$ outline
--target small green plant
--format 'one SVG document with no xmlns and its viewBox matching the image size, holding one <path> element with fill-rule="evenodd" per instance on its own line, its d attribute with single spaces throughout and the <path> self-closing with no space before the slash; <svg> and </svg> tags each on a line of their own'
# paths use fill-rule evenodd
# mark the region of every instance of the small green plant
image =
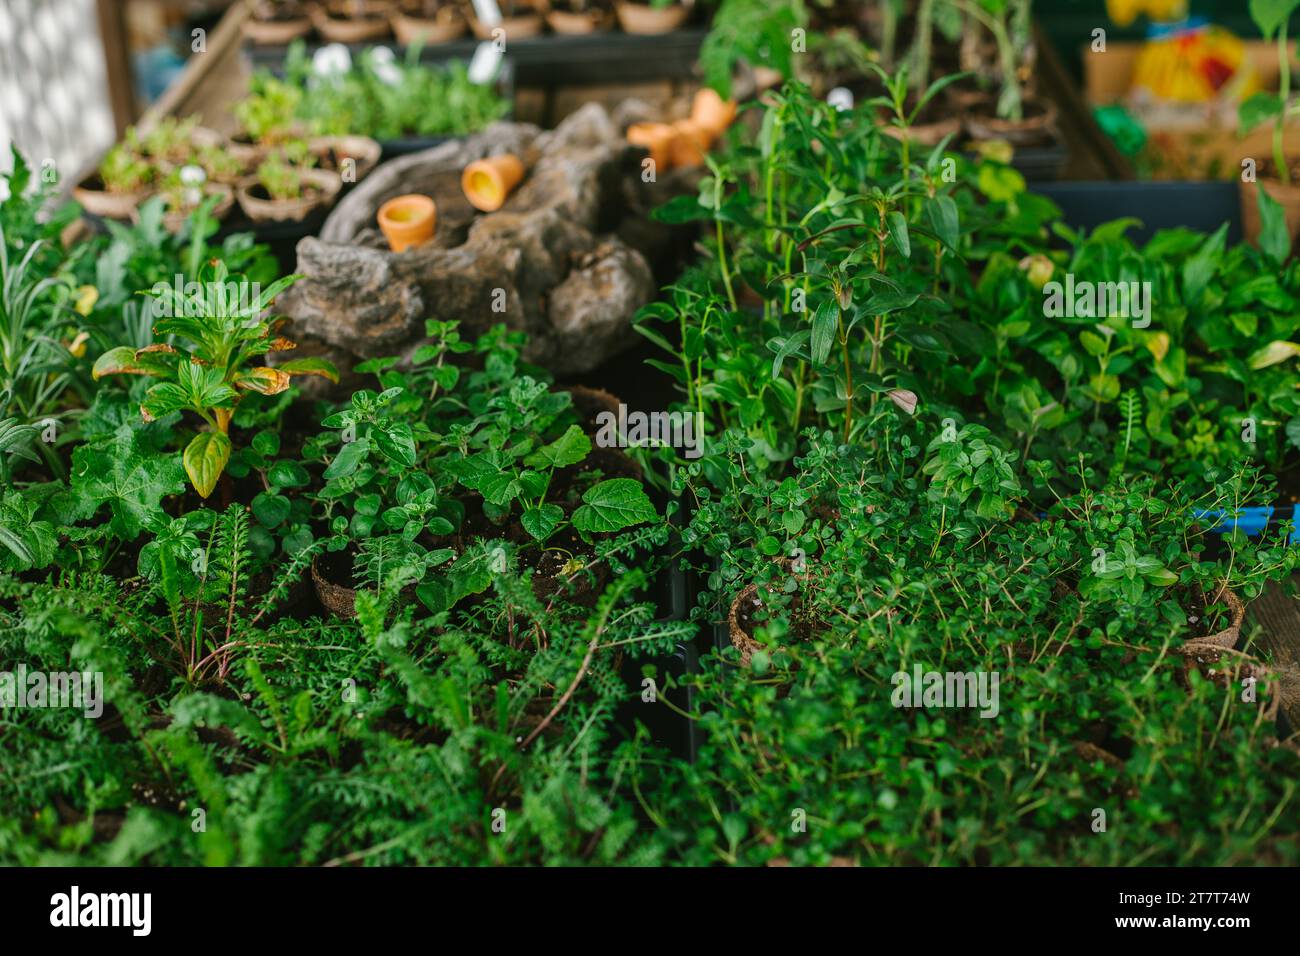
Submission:
<svg viewBox="0 0 1300 956">
<path fill-rule="evenodd" d="M 295 344 L 276 333 L 279 322 L 261 316 L 278 294 L 297 280 L 298 276 L 285 277 L 263 289 L 247 282 L 243 276 L 231 275 L 220 261 L 211 272 L 204 275 L 196 292 L 163 284 L 153 290 L 155 312 L 162 315 L 154 325 L 155 336 L 175 336 L 183 348 L 162 341 L 137 349 L 122 345 L 103 354 L 93 366 L 94 379 L 117 374 L 140 375 L 166 380 L 149 388 L 140 407 L 146 422 L 179 410 L 197 414 L 208 427 L 193 436 L 181 459 L 192 485 L 204 499 L 210 495 L 232 452 L 229 424 L 242 394 L 251 391 L 271 396 L 287 389 L 292 375 L 320 375 L 337 382 L 338 374 L 330 362 L 316 358 L 293 359 L 274 367 L 251 365 L 251 360 L 272 351 L 292 349 Z"/>
<path fill-rule="evenodd" d="M 1257 92 L 1242 102 L 1239 109 L 1239 135 L 1243 136 L 1266 121 L 1272 123 L 1272 155 L 1274 173 L 1283 184 L 1291 184 L 1291 170 L 1284 151 L 1284 131 L 1287 120 L 1300 114 L 1300 105 L 1291 102 L 1291 80 L 1292 70 L 1290 46 L 1287 39 L 1289 21 L 1300 5 L 1300 0 L 1250 0 L 1249 11 L 1252 19 L 1266 41 L 1275 41 L 1279 68 L 1279 90 L 1275 93 L 1265 91 Z"/>
<path fill-rule="evenodd" d="M 99 175 L 107 191 L 113 193 L 135 193 L 152 184 L 157 178 L 156 168 L 146 159 L 134 153 L 124 144 L 119 144 L 112 147 L 106 154 L 99 168 Z"/>
</svg>

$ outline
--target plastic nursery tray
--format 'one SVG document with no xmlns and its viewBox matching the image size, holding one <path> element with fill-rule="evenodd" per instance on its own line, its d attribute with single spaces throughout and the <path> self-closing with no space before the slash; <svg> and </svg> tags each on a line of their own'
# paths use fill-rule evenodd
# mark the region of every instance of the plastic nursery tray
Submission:
<svg viewBox="0 0 1300 956">
<path fill-rule="evenodd" d="M 703 27 L 687 27 L 664 35 L 644 36 L 609 31 L 580 36 L 549 34 L 509 41 L 509 55 L 516 65 L 516 80 L 520 85 L 550 87 L 632 83 L 687 77 L 693 74 L 700 47 L 707 32 Z M 475 39 L 465 39 L 447 43 L 425 46 L 420 53 L 421 63 L 437 63 L 453 59 L 469 60 L 480 42 Z M 254 66 L 282 74 L 287 47 L 249 45 L 245 49 Z M 399 58 L 405 55 L 405 46 L 381 43 L 349 45 L 354 58 L 369 46 L 385 45 L 395 50 Z M 307 43 L 306 52 L 311 55 L 323 44 Z"/>
<path fill-rule="evenodd" d="M 1223 511 L 1205 511 L 1198 513 L 1197 518 L 1217 519 L 1217 523 L 1208 530 L 1212 533 L 1225 534 L 1238 530 L 1250 537 L 1259 537 L 1267 531 L 1276 531 L 1286 524 L 1295 520 L 1295 505 L 1285 504 L 1276 506 L 1255 506 L 1243 507 L 1233 514 Z M 1291 545 L 1300 545 L 1300 527 L 1293 526 L 1287 542 Z"/>
<path fill-rule="evenodd" d="M 1238 186 L 1235 181 L 1180 182 L 1120 181 L 1070 182 L 1034 183 L 1030 190 L 1050 198 L 1061 208 L 1064 220 L 1072 227 L 1092 229 L 1111 220 L 1130 217 L 1140 220 L 1142 224 L 1128 233 L 1137 241 L 1146 241 L 1158 230 L 1181 227 L 1212 233 L 1225 222 L 1229 223 L 1228 244 L 1240 242 L 1242 231 Z"/>
<path fill-rule="evenodd" d="M 695 702 L 693 689 L 680 683 L 682 678 L 697 671 L 698 653 L 692 641 L 679 641 L 671 653 L 636 659 L 625 655 L 620 673 L 627 686 L 627 695 L 617 714 L 619 723 L 631 733 L 638 722 L 645 726 L 654 742 L 665 747 L 676 757 L 694 762 L 698 752 L 700 732 L 696 721 L 683 716 L 678 711 L 692 713 Z M 688 620 L 693 598 L 691 577 L 675 563 L 658 579 L 650 595 L 659 606 L 654 624 L 674 623 Z M 653 666 L 658 693 L 676 709 L 642 702 L 642 668 L 647 665 Z M 664 690 L 665 677 L 671 678 L 674 685 L 670 690 Z M 672 519 L 675 525 L 683 519 L 679 516 Z"/>
</svg>

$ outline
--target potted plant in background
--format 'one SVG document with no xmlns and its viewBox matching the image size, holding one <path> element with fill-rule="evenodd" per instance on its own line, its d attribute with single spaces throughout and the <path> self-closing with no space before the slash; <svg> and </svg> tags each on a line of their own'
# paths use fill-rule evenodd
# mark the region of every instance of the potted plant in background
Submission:
<svg viewBox="0 0 1300 956">
<path fill-rule="evenodd" d="M 466 31 L 468 26 L 463 10 L 455 0 L 401 0 L 391 16 L 392 31 L 402 45 L 444 43 L 460 38 Z"/>
<path fill-rule="evenodd" d="M 556 34 L 583 35 L 608 29 L 613 21 L 613 15 L 608 3 L 603 0 L 551 0 L 550 6 L 546 14 L 546 22 Z"/>
<path fill-rule="evenodd" d="M 157 168 L 132 148 L 128 142 L 113 146 L 106 154 L 98 169 L 74 188 L 73 195 L 86 211 L 97 216 L 116 219 L 129 219 L 140 203 L 150 195 L 157 178 Z"/>
<path fill-rule="evenodd" d="M 215 221 L 223 220 L 234 204 L 234 189 L 226 184 L 209 181 L 204 170 L 198 165 L 187 165 L 174 168 L 165 175 L 159 187 L 159 195 L 163 198 L 165 209 L 162 222 L 169 232 L 178 233 L 190 216 L 208 196 L 218 196 L 217 201 L 210 214 Z M 132 220 L 139 222 L 139 212 L 136 208 L 132 213 Z"/>
<path fill-rule="evenodd" d="M 966 130 L 976 140 L 1003 139 L 1015 146 L 1040 145 L 1052 138 L 1057 114 L 1054 104 L 1029 93 L 1025 87 L 1033 78 L 1034 46 L 1032 36 L 1032 0 L 954 0 L 957 8 L 968 16 L 963 48 L 978 48 L 980 31 L 987 31 L 992 37 L 995 51 L 993 79 L 1000 87 L 995 101 L 989 93 L 968 94 L 964 101 Z M 975 64 L 987 62 L 990 58 L 978 55 Z"/>
<path fill-rule="evenodd" d="M 655 35 L 669 33 L 681 27 L 686 21 L 693 5 L 692 0 L 650 0 L 646 3 L 634 2 L 630 0 L 618 0 L 615 6 L 617 16 L 620 26 L 624 32 L 641 35 Z"/>
<path fill-rule="evenodd" d="M 332 43 L 362 43 L 379 39 L 388 35 L 393 4 L 388 0 L 327 0 L 319 5 L 312 8 L 312 22 L 323 38 Z"/>
<path fill-rule="evenodd" d="M 275 150 L 259 165 L 256 175 L 238 190 L 237 196 L 241 209 L 253 222 L 300 222 L 319 207 L 330 202 L 340 189 L 341 181 L 337 173 L 310 167 L 314 161 L 305 142 L 288 143 Z"/>
<path fill-rule="evenodd" d="M 308 34 L 312 26 L 306 5 L 300 0 L 249 0 L 249 15 L 241 26 L 242 34 L 254 43 L 269 45 L 285 45 Z"/>
<path fill-rule="evenodd" d="M 248 168 L 255 168 L 273 145 L 299 137 L 301 124 L 297 121 L 297 113 L 303 97 L 302 89 L 298 86 L 278 79 L 268 73 L 255 76 L 251 84 L 251 94 L 235 104 L 232 111 L 240 129 L 231 139 L 228 150 Z"/>
<path fill-rule="evenodd" d="M 1257 92 L 1242 102 L 1239 112 L 1239 135 L 1244 136 L 1263 123 L 1272 120 L 1272 148 L 1270 157 L 1249 157 L 1256 160 L 1256 177 L 1248 182 L 1244 177 L 1239 186 L 1244 235 L 1249 241 L 1256 242 L 1262 231 L 1259 194 L 1260 189 L 1281 206 L 1289 235 L 1293 238 L 1300 234 L 1300 185 L 1295 182 L 1297 170 L 1284 152 L 1284 133 L 1287 120 L 1300 114 L 1300 106 L 1290 102 L 1292 61 L 1287 34 L 1289 19 L 1300 5 L 1300 0 L 1252 0 L 1249 5 L 1252 18 L 1266 40 L 1276 43 L 1279 68 L 1279 88 L 1277 92 Z"/>
<path fill-rule="evenodd" d="M 339 174 L 344 182 L 358 182 L 378 164 L 383 150 L 378 141 L 366 136 L 352 135 L 312 136 L 306 142 L 317 167 Z M 350 171 L 347 165 L 349 160 L 352 164 Z"/>
<path fill-rule="evenodd" d="M 494 38 L 494 30 L 502 28 L 508 41 L 534 36 L 542 32 L 544 24 L 542 13 L 544 6 L 541 0 L 505 0 L 499 4 L 503 22 L 495 26 L 487 26 L 480 21 L 475 13 L 471 13 L 470 23 L 476 37 L 481 40 L 489 40 Z"/>
</svg>

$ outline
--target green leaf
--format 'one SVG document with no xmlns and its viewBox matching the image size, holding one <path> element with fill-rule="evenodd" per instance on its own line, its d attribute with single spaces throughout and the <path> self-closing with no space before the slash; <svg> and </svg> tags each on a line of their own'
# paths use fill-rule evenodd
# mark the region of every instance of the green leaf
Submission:
<svg viewBox="0 0 1300 956">
<path fill-rule="evenodd" d="M 958 210 L 955 201 L 948 195 L 938 195 L 933 198 L 929 205 L 929 213 L 932 226 L 935 233 L 944 244 L 951 249 L 956 249 L 960 238 Z"/>
<path fill-rule="evenodd" d="M 354 473 L 364 461 L 369 452 L 369 441 L 365 438 L 360 438 L 351 442 L 345 443 L 337 455 L 326 469 L 323 476 L 327 481 L 335 478 L 346 477 Z"/>
<path fill-rule="evenodd" d="M 820 365 L 825 364 L 828 358 L 838 330 L 839 318 L 839 303 L 832 297 L 823 301 L 816 310 L 813 317 L 811 340 L 811 353 L 814 364 Z"/>
<path fill-rule="evenodd" d="M 309 357 L 294 359 L 278 364 L 274 367 L 290 375 L 315 375 L 324 377 L 337 385 L 340 377 L 335 366 L 325 359 Z"/>
<path fill-rule="evenodd" d="M 141 435 L 127 423 L 117 429 L 111 442 L 81 445 L 73 451 L 70 497 L 72 506 L 70 520 L 83 520 L 91 517 L 106 503 L 111 510 L 109 531 L 122 540 L 134 540 L 143 528 L 154 526 L 164 514 L 160 503 L 164 497 L 181 493 L 184 489 L 184 471 L 175 454 L 152 454 L 141 447 Z"/>
<path fill-rule="evenodd" d="M 253 437 L 251 445 L 254 450 L 269 458 L 278 454 L 280 447 L 280 439 L 277 433 L 270 431 L 262 431 Z"/>
<path fill-rule="evenodd" d="M 263 492 L 254 497 L 251 507 L 254 516 L 261 525 L 267 528 L 274 528 L 288 518 L 291 508 L 291 502 L 286 496 L 269 492 Z"/>
<path fill-rule="evenodd" d="M 415 464 L 416 456 L 416 447 L 411 427 L 403 422 L 387 424 L 383 427 L 376 427 L 372 434 L 377 450 L 385 457 L 395 464 L 409 468 Z"/>
<path fill-rule="evenodd" d="M 637 524 L 656 519 L 658 515 L 640 482 L 631 478 L 616 478 L 600 482 L 588 490 L 583 496 L 583 504 L 573 514 L 573 526 L 583 533 L 612 532 Z"/>
<path fill-rule="evenodd" d="M 195 435 L 183 453 L 183 464 L 193 486 L 202 498 L 207 498 L 211 493 L 231 454 L 232 446 L 229 437 L 219 431 L 205 431 Z"/>
<path fill-rule="evenodd" d="M 1284 362 L 1300 354 L 1300 344 L 1288 341 L 1276 340 L 1252 353 L 1248 359 L 1249 369 L 1257 370 Z"/>
<path fill-rule="evenodd" d="M 1239 134 L 1244 135 L 1264 122 L 1282 113 L 1283 105 L 1280 97 L 1273 93 L 1263 91 L 1255 93 L 1241 103 L 1239 107 Z"/>
<path fill-rule="evenodd" d="M 1105 339 L 1100 335 L 1087 330 L 1080 332 L 1080 341 L 1086 351 L 1093 356 L 1099 356 L 1103 354 L 1107 351 L 1107 344 Z"/>
<path fill-rule="evenodd" d="M 911 248 L 907 221 L 901 212 L 891 211 L 887 217 L 887 225 L 890 236 L 899 252 L 906 258 L 910 258 Z"/>
<path fill-rule="evenodd" d="M 1300 4 L 1300 0 L 1249 0 L 1249 11 L 1252 19 L 1259 28 L 1265 40 L 1271 40 L 1273 36 L 1289 18 Z"/>
<path fill-rule="evenodd" d="M 1281 205 L 1269 195 L 1263 187 L 1257 185 L 1255 189 L 1261 222 L 1261 230 L 1258 239 L 1258 244 L 1261 251 L 1280 267 L 1290 256 L 1292 245 L 1292 239 L 1288 228 L 1284 211 Z"/>
<path fill-rule="evenodd" d="M 564 514 L 561 508 L 555 505 L 547 503 L 540 506 L 525 509 L 520 519 L 523 527 L 532 537 L 539 541 L 545 541 L 564 520 Z"/>
<path fill-rule="evenodd" d="M 592 445 L 589 438 L 578 425 L 570 425 L 564 434 L 550 444 L 539 449 L 526 457 L 523 462 L 530 467 L 539 468 L 545 467 L 560 468 L 581 462 L 590 454 Z"/>
<path fill-rule="evenodd" d="M 310 476 L 304 467 L 296 461 L 281 461 L 274 463 L 267 474 L 268 480 L 271 484 L 281 488 L 303 487 L 310 483 Z"/>
</svg>

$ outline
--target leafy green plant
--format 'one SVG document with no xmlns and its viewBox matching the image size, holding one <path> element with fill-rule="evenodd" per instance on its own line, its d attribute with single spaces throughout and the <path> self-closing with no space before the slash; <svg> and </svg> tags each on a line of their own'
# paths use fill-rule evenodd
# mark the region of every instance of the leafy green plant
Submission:
<svg viewBox="0 0 1300 956">
<path fill-rule="evenodd" d="M 114 193 L 136 193 L 149 186 L 158 178 L 157 169 L 146 159 L 133 153 L 125 144 L 117 144 L 106 153 L 99 167 L 99 175 L 107 191 Z"/>
<path fill-rule="evenodd" d="M 1300 0 L 1250 0 L 1249 7 L 1250 16 L 1266 41 L 1276 41 L 1279 69 L 1279 90 L 1275 93 L 1265 91 L 1257 92 L 1243 101 L 1239 109 L 1239 135 L 1245 135 L 1266 121 L 1272 124 L 1272 154 L 1274 173 L 1283 184 L 1291 183 L 1291 169 L 1284 152 L 1284 129 L 1288 119 L 1300 113 L 1300 106 L 1291 103 L 1291 76 L 1292 72 L 1287 34 L 1290 18 L 1300 6 Z"/>
<path fill-rule="evenodd" d="M 204 499 L 210 495 L 231 454 L 229 424 L 241 395 L 249 391 L 271 396 L 287 389 L 291 375 L 320 375 L 337 382 L 337 370 L 322 358 L 291 359 L 276 366 L 251 366 L 251 360 L 272 351 L 291 349 L 295 344 L 275 334 L 279 323 L 261 316 L 277 295 L 299 278 L 295 275 L 278 280 L 265 289 L 250 286 L 241 276 L 231 276 L 224 263 L 218 263 L 194 293 L 163 284 L 153 290 L 155 310 L 163 315 L 154 325 L 155 334 L 176 337 L 182 348 L 161 341 L 138 349 L 123 345 L 105 352 L 95 363 L 93 377 L 122 374 L 166 379 L 148 389 L 140 408 L 147 422 L 177 410 L 196 413 L 208 427 L 193 436 L 181 458 L 192 485 Z"/>
</svg>

